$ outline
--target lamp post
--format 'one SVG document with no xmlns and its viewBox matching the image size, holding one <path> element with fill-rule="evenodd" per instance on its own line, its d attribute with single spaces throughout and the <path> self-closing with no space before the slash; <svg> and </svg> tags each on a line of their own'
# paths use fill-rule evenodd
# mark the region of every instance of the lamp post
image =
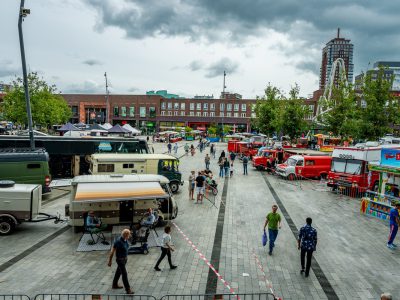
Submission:
<svg viewBox="0 0 400 300">
<path fill-rule="evenodd" d="M 24 8 L 24 0 L 21 0 L 20 5 L 19 16 L 18 27 L 20 47 L 23 75 L 23 80 L 25 96 L 27 116 L 28 118 L 28 125 L 30 141 L 30 146 L 31 150 L 35 150 L 35 144 L 33 132 L 32 117 L 31 110 L 29 93 L 28 84 L 28 79 L 27 75 L 24 45 L 22 27 L 22 23 L 24 18 L 30 13 L 30 9 Z"/>
<path fill-rule="evenodd" d="M 105 76 L 106 92 L 106 123 L 109 123 L 109 96 L 108 85 L 107 74 L 105 71 L 104 76 Z"/>
</svg>

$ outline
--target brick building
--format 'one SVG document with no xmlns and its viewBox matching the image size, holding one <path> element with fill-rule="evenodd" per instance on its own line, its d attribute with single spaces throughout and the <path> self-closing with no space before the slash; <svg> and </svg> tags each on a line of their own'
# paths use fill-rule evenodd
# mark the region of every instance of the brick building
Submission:
<svg viewBox="0 0 400 300">
<path fill-rule="evenodd" d="M 102 123 L 108 120 L 112 124 L 129 124 L 147 132 L 161 131 L 178 127 L 190 126 L 194 129 L 204 130 L 211 124 L 223 124 L 234 125 L 237 131 L 251 131 L 250 125 L 251 117 L 254 116 L 253 108 L 256 102 L 256 99 L 241 99 L 238 97 L 229 97 L 229 95 L 224 95 L 225 99 L 207 99 L 165 98 L 159 95 L 110 95 L 108 100 L 109 106 L 106 110 L 106 98 L 104 94 L 89 95 L 83 94 L 62 94 L 63 97 L 71 108 L 73 114 L 71 122 L 76 123 L 80 122 L 89 123 L 97 122 Z"/>
</svg>

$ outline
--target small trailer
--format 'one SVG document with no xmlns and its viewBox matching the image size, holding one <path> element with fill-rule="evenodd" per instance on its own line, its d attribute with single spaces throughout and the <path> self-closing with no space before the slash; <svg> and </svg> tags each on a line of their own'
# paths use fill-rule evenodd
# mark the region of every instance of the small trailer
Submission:
<svg viewBox="0 0 400 300">
<path fill-rule="evenodd" d="M 42 197 L 42 186 L 33 184 L 16 184 L 12 181 L 0 181 L 0 235 L 7 235 L 12 233 L 18 224 L 25 222 L 38 222 L 52 220 L 54 220 L 57 224 L 60 220 L 59 216 L 52 216 L 44 213 L 40 213 Z"/>
</svg>

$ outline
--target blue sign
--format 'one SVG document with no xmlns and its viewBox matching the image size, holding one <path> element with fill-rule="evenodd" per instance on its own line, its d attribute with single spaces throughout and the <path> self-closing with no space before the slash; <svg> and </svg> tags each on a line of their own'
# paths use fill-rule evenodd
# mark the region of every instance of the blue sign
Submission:
<svg viewBox="0 0 400 300">
<path fill-rule="evenodd" d="M 399 167 L 400 169 L 400 149 L 383 148 L 381 151 L 381 165 L 388 166 Z"/>
</svg>

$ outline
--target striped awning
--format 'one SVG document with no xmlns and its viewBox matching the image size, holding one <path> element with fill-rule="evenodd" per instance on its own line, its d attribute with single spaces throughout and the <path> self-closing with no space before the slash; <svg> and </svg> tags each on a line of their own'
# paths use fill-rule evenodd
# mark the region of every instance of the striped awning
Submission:
<svg viewBox="0 0 400 300">
<path fill-rule="evenodd" d="M 109 182 L 103 183 L 78 183 L 77 190 L 74 199 L 75 202 L 100 202 L 119 201 L 164 198 L 168 198 L 168 194 L 164 191 L 159 182 Z"/>
</svg>

